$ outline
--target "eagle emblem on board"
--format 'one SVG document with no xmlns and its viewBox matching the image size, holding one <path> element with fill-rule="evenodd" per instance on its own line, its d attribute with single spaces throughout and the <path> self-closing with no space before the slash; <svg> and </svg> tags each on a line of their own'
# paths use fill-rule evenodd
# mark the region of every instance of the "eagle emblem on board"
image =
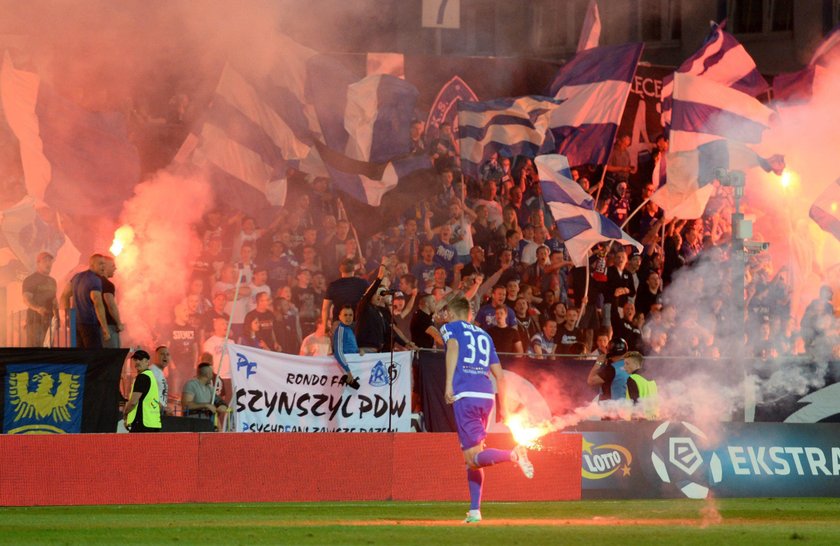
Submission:
<svg viewBox="0 0 840 546">
<path fill-rule="evenodd" d="M 13 420 L 31 419 L 42 420 L 50 419 L 58 424 L 70 421 L 72 417 L 72 410 L 76 410 L 80 389 L 80 375 L 59 372 L 56 379 L 54 374 L 43 372 L 36 373 L 30 378 L 30 372 L 23 371 L 11 373 L 9 379 L 9 401 L 14 413 Z"/>
</svg>

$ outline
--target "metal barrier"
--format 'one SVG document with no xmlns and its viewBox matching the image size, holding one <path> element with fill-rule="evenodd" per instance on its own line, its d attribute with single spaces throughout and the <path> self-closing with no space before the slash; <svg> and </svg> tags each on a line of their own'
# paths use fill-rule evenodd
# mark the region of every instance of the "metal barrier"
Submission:
<svg viewBox="0 0 840 546">
<path fill-rule="evenodd" d="M 75 338 L 72 326 L 74 322 L 72 314 L 69 320 L 62 320 L 60 325 L 57 325 L 55 320 L 52 321 L 42 344 L 38 345 L 29 343 L 27 328 L 27 309 L 7 313 L 4 332 L 5 338 L 4 347 L 59 347 L 66 348 L 75 346 Z"/>
</svg>

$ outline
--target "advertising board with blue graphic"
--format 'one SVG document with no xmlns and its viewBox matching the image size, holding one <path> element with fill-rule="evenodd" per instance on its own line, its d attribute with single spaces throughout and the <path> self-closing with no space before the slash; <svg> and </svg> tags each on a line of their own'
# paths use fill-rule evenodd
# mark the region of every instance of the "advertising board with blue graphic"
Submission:
<svg viewBox="0 0 840 546">
<path fill-rule="evenodd" d="M 411 352 L 394 352 L 394 378 L 390 390 L 388 369 L 390 362 L 390 353 L 346 355 L 351 369 L 362 385 L 357 391 L 345 384 L 343 372 L 333 357 L 307 357 L 278 353 L 230 344 L 228 349 L 235 400 L 234 404 L 235 430 L 242 432 L 387 432 L 391 413 L 391 431 L 406 432 L 411 431 Z"/>
<path fill-rule="evenodd" d="M 576 430 L 583 435 L 582 478 L 583 498 L 682 498 L 779 496 L 784 497 L 822 496 L 829 497 L 840 496 L 840 424 L 728 423 L 700 426 L 687 422 L 625 422 L 605 421 L 581 423 Z"/>
</svg>

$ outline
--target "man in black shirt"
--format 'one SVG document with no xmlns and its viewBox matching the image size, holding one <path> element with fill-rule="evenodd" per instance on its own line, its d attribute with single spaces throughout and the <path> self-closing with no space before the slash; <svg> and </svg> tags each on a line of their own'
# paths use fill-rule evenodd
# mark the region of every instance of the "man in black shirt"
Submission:
<svg viewBox="0 0 840 546">
<path fill-rule="evenodd" d="M 180 392 L 181 386 L 187 382 L 192 374 L 197 360 L 200 340 L 200 331 L 189 322 L 189 312 L 186 304 L 182 302 L 175 306 L 174 313 L 174 322 L 169 331 L 167 340 L 173 363 L 170 367 L 170 383 L 172 383 L 172 392 Z"/>
<path fill-rule="evenodd" d="M 611 311 L 611 322 L 614 336 L 623 338 L 631 350 L 637 350 L 641 348 L 641 332 L 634 322 L 635 316 L 635 306 L 633 302 L 627 301 L 622 308 L 623 316 L 619 316 L 618 310 L 614 308 Z"/>
<path fill-rule="evenodd" d="M 36 258 L 36 271 L 24 279 L 22 286 L 23 297 L 27 306 L 26 321 L 27 347 L 44 347 L 44 340 L 53 318 L 59 319 L 57 296 L 57 287 L 55 279 L 49 276 L 54 259 L 52 255 L 46 252 L 41 252 Z"/>
<path fill-rule="evenodd" d="M 410 333 L 412 342 L 420 348 L 433 348 L 436 344 L 443 347 L 443 340 L 441 334 L 434 325 L 433 319 L 434 309 L 434 296 L 430 294 L 421 295 L 418 303 L 418 307 L 412 317 L 410 325 Z"/>
<path fill-rule="evenodd" d="M 485 250 L 480 246 L 473 246 L 470 251 L 471 262 L 465 265 L 465 266 L 461 272 L 462 278 L 472 274 L 479 273 L 486 276 Z"/>
<path fill-rule="evenodd" d="M 582 330 L 575 325 L 577 321 L 579 311 L 574 308 L 568 308 L 565 317 L 563 324 L 558 326 L 557 333 L 555 339 L 557 346 L 556 350 L 561 354 L 569 354 L 574 346 L 584 341 Z"/>
<path fill-rule="evenodd" d="M 339 267 L 340 278 L 330 283 L 322 304 L 322 319 L 326 329 L 330 332 L 338 318 L 338 314 L 341 308 L 348 305 L 355 309 L 368 287 L 368 283 L 362 279 L 354 276 L 357 262 L 349 258 L 342 261 Z"/>
<path fill-rule="evenodd" d="M 509 353 L 524 354 L 524 348 L 517 329 L 507 326 L 507 316 L 508 310 L 507 306 L 501 305 L 495 309 L 495 319 L 496 325 L 486 328 L 487 333 L 491 336 L 494 345 L 499 353 Z"/>
<path fill-rule="evenodd" d="M 403 346 L 411 345 L 395 325 L 393 335 L 391 329 L 391 317 L 390 312 L 385 305 L 384 289 L 381 285 L 386 269 L 385 265 L 380 265 L 377 276 L 364 293 L 356 309 L 356 334 L 359 347 L 367 353 L 389 351 L 394 339 Z"/>
<path fill-rule="evenodd" d="M 125 425 L 132 433 L 145 432 L 159 432 L 161 428 L 160 409 L 157 383 L 153 374 L 149 369 L 150 363 L 150 356 L 145 350 L 137 350 L 130 358 L 138 373 L 132 386 L 132 390 L 129 399 L 124 408 L 124 417 Z"/>
<path fill-rule="evenodd" d="M 275 316 L 270 309 L 271 305 L 271 298 L 269 294 L 264 292 L 258 294 L 256 300 L 256 308 L 245 315 L 244 324 L 250 326 L 255 319 L 259 324 L 259 329 L 256 333 L 257 338 L 264 343 L 268 350 L 279 351 L 280 347 L 275 336 Z"/>
<path fill-rule="evenodd" d="M 103 256 L 104 264 L 104 274 L 100 276 L 102 283 L 102 295 L 108 327 L 110 332 L 110 339 L 102 344 L 106 348 L 120 348 L 120 337 L 119 333 L 124 330 L 124 325 L 121 323 L 120 316 L 115 297 L 115 286 L 110 279 L 114 276 L 116 269 L 115 261 L 113 257 L 109 256 Z"/>
</svg>

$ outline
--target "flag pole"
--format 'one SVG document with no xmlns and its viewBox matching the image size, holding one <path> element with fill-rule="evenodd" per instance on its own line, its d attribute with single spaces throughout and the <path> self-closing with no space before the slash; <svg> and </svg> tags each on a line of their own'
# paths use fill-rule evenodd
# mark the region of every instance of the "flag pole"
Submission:
<svg viewBox="0 0 840 546">
<path fill-rule="evenodd" d="M 598 204 L 601 192 L 603 188 L 605 180 L 605 176 L 607 171 L 605 163 L 603 168 L 601 178 L 599 184 L 598 190 L 596 194 L 594 205 L 596 211 L 601 212 L 598 209 Z M 610 149 L 612 148 L 613 144 L 611 144 Z"/>
<path fill-rule="evenodd" d="M 227 347 L 232 326 L 233 312 L 233 307 L 229 317 L 222 349 L 222 353 L 220 357 L 217 370 L 214 366 L 214 373 L 215 377 L 211 399 L 210 403 L 214 405 L 216 392 L 219 391 L 222 383 L 220 372 L 222 368 L 222 364 L 226 356 L 228 356 Z M 237 301 L 242 279 L 242 271 L 240 267 L 237 271 L 238 273 L 234 291 L 233 305 L 235 306 Z"/>
<path fill-rule="evenodd" d="M 630 215 L 629 215 L 621 225 L 620 227 L 623 231 L 624 228 L 635 215 L 639 210 L 645 206 L 650 199 L 648 196 Z"/>
<path fill-rule="evenodd" d="M 607 167 L 615 142 L 615 140 L 618 135 L 618 126 L 611 139 L 610 144 L 608 149 L 609 153 L 607 157 L 607 163 L 604 164 L 600 184 L 595 201 L 595 207 L 597 211 L 599 197 L 602 189 L 603 189 Z M 620 111 L 624 112 L 626 108 L 626 104 L 629 98 L 630 90 L 628 86 L 628 92 L 624 95 L 624 99 Z M 636 69 L 638 66 L 639 58 L 636 59 Z M 634 74 L 635 76 L 635 69 Z"/>
<path fill-rule="evenodd" d="M 662 227 L 661 242 L 661 247 L 663 255 L 663 259 L 665 255 L 664 243 L 665 241 L 665 234 L 667 221 L 666 223 L 663 217 Z"/>
<path fill-rule="evenodd" d="M 587 253 L 585 266 L 586 270 L 585 287 L 584 294 L 581 300 L 581 308 L 574 326 L 576 329 L 583 315 L 586 305 L 587 304 L 583 303 L 584 299 L 588 299 L 589 281 L 590 274 L 589 263 L 589 255 L 588 257 L 589 250 L 587 250 Z"/>
</svg>

